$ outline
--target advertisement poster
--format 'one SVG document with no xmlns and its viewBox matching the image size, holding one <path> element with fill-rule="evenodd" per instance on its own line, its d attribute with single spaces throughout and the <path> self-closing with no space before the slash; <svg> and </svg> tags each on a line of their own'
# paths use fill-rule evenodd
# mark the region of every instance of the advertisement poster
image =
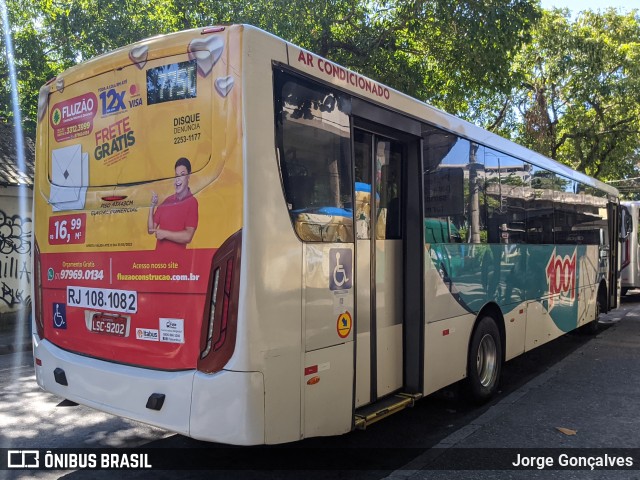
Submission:
<svg viewBox="0 0 640 480">
<path fill-rule="evenodd" d="M 94 60 L 63 74 L 48 86 L 47 102 L 40 101 L 40 136 L 35 191 L 36 238 L 40 254 L 43 314 L 46 336 L 59 346 L 103 358 L 160 368 L 190 368 L 199 355 L 201 330 L 216 249 L 242 227 L 241 32 L 235 28 L 204 35 L 193 31 L 152 39 Z"/>
</svg>

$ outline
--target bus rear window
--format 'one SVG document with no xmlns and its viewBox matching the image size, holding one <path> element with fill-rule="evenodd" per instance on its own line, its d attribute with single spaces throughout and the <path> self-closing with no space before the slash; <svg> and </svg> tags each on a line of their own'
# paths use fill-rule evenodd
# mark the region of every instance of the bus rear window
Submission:
<svg viewBox="0 0 640 480">
<path fill-rule="evenodd" d="M 197 85 L 196 62 L 194 60 L 184 62 L 174 63 L 153 68 L 146 71 L 147 95 L 147 105 L 151 105 L 164 102 L 179 100 L 183 100 L 189 98 L 196 98 L 197 94 Z"/>
<path fill-rule="evenodd" d="M 353 242 L 353 210 L 352 193 L 353 187 L 350 163 L 350 141 L 349 100 L 333 90 L 282 72 L 276 72 L 276 119 L 280 168 L 285 197 L 294 229 L 301 240 L 313 242 Z"/>
<path fill-rule="evenodd" d="M 185 54 L 156 58 L 142 63 L 129 65 L 78 81 L 52 93 L 50 100 L 49 127 L 49 180 L 51 184 L 50 202 L 56 210 L 82 209 L 88 187 L 124 186 L 156 181 L 172 182 L 175 160 L 184 157 L 190 161 L 193 173 L 197 173 L 209 164 L 212 157 L 213 103 L 222 102 L 224 97 L 214 89 L 212 75 L 203 76 L 198 72 L 197 62 Z M 225 129 L 216 124 L 216 131 L 221 138 Z M 222 161 L 217 154 L 213 162 Z"/>
</svg>

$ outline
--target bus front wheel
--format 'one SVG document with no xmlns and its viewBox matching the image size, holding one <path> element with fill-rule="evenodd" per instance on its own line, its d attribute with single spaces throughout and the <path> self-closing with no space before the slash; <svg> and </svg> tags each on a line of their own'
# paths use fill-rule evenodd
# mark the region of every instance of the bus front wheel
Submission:
<svg viewBox="0 0 640 480">
<path fill-rule="evenodd" d="M 486 403 L 497 391 L 502 365 L 502 345 L 499 331 L 495 321 L 491 316 L 485 316 L 478 323 L 472 335 L 467 363 L 467 391 L 470 399 L 476 403 Z"/>
</svg>

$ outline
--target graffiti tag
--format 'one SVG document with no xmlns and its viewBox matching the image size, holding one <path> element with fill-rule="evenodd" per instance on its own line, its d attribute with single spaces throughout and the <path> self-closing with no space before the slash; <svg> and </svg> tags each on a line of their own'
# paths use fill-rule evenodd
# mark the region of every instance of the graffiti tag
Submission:
<svg viewBox="0 0 640 480">
<path fill-rule="evenodd" d="M 4 211 L 0 210 L 0 253 L 5 254 L 17 253 L 20 254 L 30 254 L 31 248 L 32 226 L 32 220 L 29 218 L 22 218 L 18 215 L 9 216 Z"/>
<path fill-rule="evenodd" d="M 13 308 L 17 306 L 22 305 L 28 306 L 31 304 L 31 300 L 30 295 L 25 295 L 23 289 L 16 289 L 12 288 L 4 282 L 2 282 L 0 300 L 6 303 L 9 308 Z"/>
</svg>

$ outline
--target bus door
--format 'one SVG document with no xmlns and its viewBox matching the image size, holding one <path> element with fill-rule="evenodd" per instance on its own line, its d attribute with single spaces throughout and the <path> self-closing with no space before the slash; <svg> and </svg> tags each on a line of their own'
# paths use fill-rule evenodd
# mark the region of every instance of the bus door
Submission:
<svg viewBox="0 0 640 480">
<path fill-rule="evenodd" d="M 364 405 L 401 388 L 403 384 L 403 265 L 403 175 L 406 147 L 403 142 L 375 133 L 355 128 L 354 135 L 355 188 L 356 204 L 355 216 L 356 224 L 356 261 L 357 285 L 356 294 L 357 310 L 356 407 Z"/>
</svg>

